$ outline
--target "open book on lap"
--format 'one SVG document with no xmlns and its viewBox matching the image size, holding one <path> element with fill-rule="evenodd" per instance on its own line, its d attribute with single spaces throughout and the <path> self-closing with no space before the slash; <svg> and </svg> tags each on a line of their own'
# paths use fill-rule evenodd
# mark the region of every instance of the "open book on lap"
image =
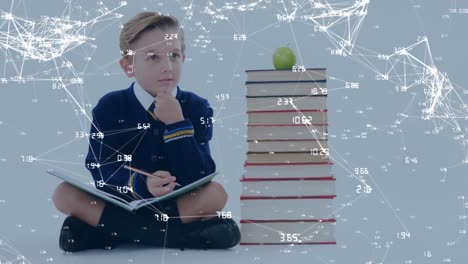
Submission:
<svg viewBox="0 0 468 264">
<path fill-rule="evenodd" d="M 116 196 L 100 190 L 94 187 L 89 186 L 82 182 L 71 176 L 67 172 L 55 169 L 48 169 L 46 172 L 57 177 L 82 190 L 90 194 L 121 207 L 127 210 L 131 211 L 135 211 L 139 209 L 148 205 L 179 196 L 197 188 L 211 181 L 219 172 L 215 172 L 200 179 L 188 185 L 184 186 L 165 195 L 148 199 L 136 200 L 129 202 L 121 198 Z"/>
</svg>

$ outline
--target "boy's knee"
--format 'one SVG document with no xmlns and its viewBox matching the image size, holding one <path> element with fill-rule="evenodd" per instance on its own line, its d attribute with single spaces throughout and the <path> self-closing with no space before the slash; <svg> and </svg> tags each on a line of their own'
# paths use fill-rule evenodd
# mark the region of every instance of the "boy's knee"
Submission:
<svg viewBox="0 0 468 264">
<path fill-rule="evenodd" d="M 83 196 L 83 191 L 66 182 L 61 182 L 57 187 L 54 192 L 52 199 L 56 208 L 61 212 L 67 215 L 72 215 L 78 212 L 82 204 Z"/>
<path fill-rule="evenodd" d="M 70 189 L 71 185 L 65 182 L 61 182 L 56 188 L 53 195 L 52 199 L 56 208 L 63 213 L 68 214 L 69 207 L 67 204 L 67 197 L 70 193 Z"/>
<path fill-rule="evenodd" d="M 211 197 L 216 197 L 215 201 L 218 208 L 215 209 L 218 210 L 222 210 L 227 202 L 228 196 L 224 188 L 220 183 L 212 181 L 209 185 L 210 190 L 213 192 L 213 196 Z"/>
</svg>

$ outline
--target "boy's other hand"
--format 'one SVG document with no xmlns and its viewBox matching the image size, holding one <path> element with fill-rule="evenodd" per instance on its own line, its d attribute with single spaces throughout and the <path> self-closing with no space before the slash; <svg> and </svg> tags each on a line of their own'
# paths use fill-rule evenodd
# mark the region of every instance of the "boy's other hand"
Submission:
<svg viewBox="0 0 468 264">
<path fill-rule="evenodd" d="M 167 125 L 178 122 L 184 120 L 184 116 L 183 116 L 181 107 L 177 99 L 172 96 L 171 94 L 166 91 L 162 91 L 162 92 L 157 94 L 155 98 L 155 108 L 154 113 L 157 118 Z"/>
<path fill-rule="evenodd" d="M 159 176 L 157 177 L 159 178 L 148 177 L 146 182 L 149 192 L 155 197 L 157 197 L 165 195 L 173 191 L 176 185 L 176 177 L 172 176 L 168 171 L 164 171 L 160 170 L 153 173 L 151 174 Z"/>
</svg>

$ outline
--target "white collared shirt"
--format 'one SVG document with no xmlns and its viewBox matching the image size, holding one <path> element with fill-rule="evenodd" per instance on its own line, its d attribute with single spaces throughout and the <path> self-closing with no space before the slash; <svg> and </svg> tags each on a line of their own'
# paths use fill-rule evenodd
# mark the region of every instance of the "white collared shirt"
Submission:
<svg viewBox="0 0 468 264">
<path fill-rule="evenodd" d="M 134 84 L 134 92 L 136 97 L 144 109 L 148 109 L 153 102 L 154 101 L 154 97 L 145 90 L 139 85 L 137 81 L 135 81 Z M 173 88 L 172 95 L 174 97 L 176 97 L 177 93 L 177 86 L 174 90 Z"/>
</svg>

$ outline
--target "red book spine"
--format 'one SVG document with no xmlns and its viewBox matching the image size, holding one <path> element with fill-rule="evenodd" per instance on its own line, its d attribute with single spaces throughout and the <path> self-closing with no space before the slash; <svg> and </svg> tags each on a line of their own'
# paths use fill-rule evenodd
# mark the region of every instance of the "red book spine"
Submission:
<svg viewBox="0 0 468 264">
<path fill-rule="evenodd" d="M 331 180 L 335 181 L 337 179 L 332 176 L 316 177 L 300 177 L 282 178 L 284 177 L 276 178 L 248 178 L 245 176 L 239 181 L 243 182 L 254 181 L 252 182 L 261 181 L 300 181 L 304 180 L 306 181 L 311 180 L 322 181 Z"/>
<path fill-rule="evenodd" d="M 277 245 L 292 245 L 290 244 L 299 245 L 335 245 L 336 243 L 335 241 L 331 241 L 329 242 L 312 242 L 294 243 L 249 243 L 241 242 L 240 245 Z"/>
<path fill-rule="evenodd" d="M 332 223 L 336 222 L 336 219 L 332 218 L 333 219 L 303 219 L 283 220 L 253 220 L 243 219 L 239 222 L 242 223 L 293 223 L 312 222 L 318 223 L 322 222 L 327 223 Z"/>
<path fill-rule="evenodd" d="M 270 126 L 328 126 L 328 123 L 324 123 L 326 124 L 250 124 L 246 125 L 249 127 L 262 126 L 272 127 Z"/>
<path fill-rule="evenodd" d="M 277 113 L 286 112 L 284 113 L 291 112 L 298 112 L 296 111 L 305 112 L 327 112 L 327 109 L 318 109 L 302 110 L 298 109 L 300 110 L 266 110 L 252 111 L 248 111 L 246 112 L 247 114 L 252 113 Z"/>
<path fill-rule="evenodd" d="M 321 165 L 325 165 L 330 163 L 328 162 L 315 162 L 311 163 L 309 162 L 306 162 L 302 163 L 286 163 L 284 164 L 297 165 L 305 164 L 314 165 L 312 164 Z M 254 165 L 278 165 L 281 163 L 245 163 L 245 166 Z"/>
<path fill-rule="evenodd" d="M 261 142 L 269 142 L 284 141 L 288 141 L 286 142 L 293 141 L 323 141 L 325 142 L 329 140 L 327 139 L 262 139 L 260 140 L 247 140 L 247 142 L 256 142 L 254 141 Z"/>
<path fill-rule="evenodd" d="M 320 195 L 318 196 L 242 196 L 241 195 L 240 200 L 258 200 L 277 199 L 332 199 L 336 198 L 336 195 Z"/>
<path fill-rule="evenodd" d="M 333 163 L 332 162 L 308 163 L 249 163 L 245 162 L 244 165 L 244 167 L 251 166 L 281 166 L 298 165 L 333 165 Z"/>
</svg>

